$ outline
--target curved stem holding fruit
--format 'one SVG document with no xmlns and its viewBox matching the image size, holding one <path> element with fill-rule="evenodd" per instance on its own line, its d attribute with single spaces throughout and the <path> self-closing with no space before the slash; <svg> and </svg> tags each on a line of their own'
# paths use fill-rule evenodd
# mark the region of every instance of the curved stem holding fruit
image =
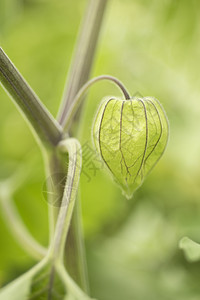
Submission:
<svg viewBox="0 0 200 300">
<path fill-rule="evenodd" d="M 108 80 L 112 82 L 116 85 L 117 85 L 123 94 L 126 100 L 128 100 L 131 98 L 127 90 L 124 86 L 121 81 L 114 77 L 109 75 L 101 75 L 90 80 L 85 84 L 82 87 L 77 94 L 73 102 L 73 103 L 65 117 L 64 122 L 64 126 L 65 130 L 68 130 L 73 119 L 73 118 L 77 111 L 81 103 L 83 95 L 84 95 L 89 88 L 97 82 L 100 81 L 104 80 Z"/>
</svg>

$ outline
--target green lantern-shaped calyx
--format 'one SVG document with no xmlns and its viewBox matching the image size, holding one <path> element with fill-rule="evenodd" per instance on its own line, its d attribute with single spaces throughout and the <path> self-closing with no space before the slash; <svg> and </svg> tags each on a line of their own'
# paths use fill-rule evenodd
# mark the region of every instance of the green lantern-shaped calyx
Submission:
<svg viewBox="0 0 200 300">
<path fill-rule="evenodd" d="M 156 164 L 162 155 L 166 147 L 168 139 L 168 133 L 169 129 L 167 117 L 160 103 L 156 99 L 151 97 L 139 98 L 135 98 L 124 100 L 113 98 L 102 102 L 95 118 L 93 129 L 93 137 L 95 145 L 102 159 L 114 177 L 115 181 L 119 184 L 127 197 L 130 198 L 134 192 L 142 183 L 144 179 Z"/>
</svg>

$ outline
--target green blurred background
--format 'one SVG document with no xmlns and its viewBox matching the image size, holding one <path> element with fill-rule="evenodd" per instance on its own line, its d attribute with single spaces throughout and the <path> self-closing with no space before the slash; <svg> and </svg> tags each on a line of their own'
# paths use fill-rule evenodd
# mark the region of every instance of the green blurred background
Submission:
<svg viewBox="0 0 200 300">
<path fill-rule="evenodd" d="M 165 154 L 151 174 L 131 200 L 127 201 L 95 159 L 84 159 L 84 172 L 81 177 L 81 191 L 84 229 L 86 244 L 87 258 L 92 296 L 100 300 L 200 300 L 200 263 L 188 263 L 178 247 L 179 240 L 186 235 L 200 243 L 200 100 L 200 81 L 199 77 L 200 59 L 200 2 L 195 0 L 167 0 L 163 1 L 137 0 L 109 1 L 92 75 L 109 74 L 117 77 L 124 82 L 132 95 L 137 93 L 158 98 L 166 110 L 170 124 L 170 140 Z M 54 116 L 56 116 L 80 23 L 87 1 L 79 0 L 0 0 L 0 38 L 2 47 Z M 15 200 L 26 224 L 34 236 L 46 246 L 48 238 L 47 223 L 47 204 L 42 195 L 42 189 L 45 178 L 42 158 L 38 147 L 27 125 L 5 92 L 0 88 L 0 180 L 5 179 L 21 167 L 26 179 L 15 195 Z M 0 214 L 0 286 L 22 273 L 35 263 L 17 244 L 9 232 Z M 119 91 L 108 83 L 100 83 L 92 88 L 84 108 L 84 112 L 81 124 L 81 144 L 88 150 L 92 144 L 90 134 L 93 119 L 99 102 L 106 95 L 119 95 Z M 95 173 L 92 167 L 93 163 L 98 167 Z"/>
</svg>

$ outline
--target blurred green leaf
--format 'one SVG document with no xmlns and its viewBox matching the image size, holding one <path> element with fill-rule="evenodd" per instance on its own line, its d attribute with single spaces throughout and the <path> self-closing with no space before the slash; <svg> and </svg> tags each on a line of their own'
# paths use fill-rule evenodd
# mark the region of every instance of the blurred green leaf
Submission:
<svg viewBox="0 0 200 300">
<path fill-rule="evenodd" d="M 193 262 L 198 261 L 200 260 L 200 244 L 194 241 L 187 237 L 183 237 L 180 241 L 179 245 L 180 249 L 182 249 L 183 250 L 185 255 L 188 260 L 189 261 Z"/>
</svg>

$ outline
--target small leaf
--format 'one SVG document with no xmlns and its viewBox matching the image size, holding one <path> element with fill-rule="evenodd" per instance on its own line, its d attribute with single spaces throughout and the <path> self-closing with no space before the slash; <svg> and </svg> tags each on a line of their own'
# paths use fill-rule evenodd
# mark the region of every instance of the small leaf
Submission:
<svg viewBox="0 0 200 300">
<path fill-rule="evenodd" d="M 93 137 L 95 145 L 101 157 L 114 177 L 115 181 L 119 184 L 127 197 L 130 198 L 134 192 L 142 183 L 144 179 L 149 173 L 161 157 L 166 147 L 168 139 L 168 131 L 169 129 L 167 117 L 160 103 L 156 99 L 149 97 L 144 98 L 135 98 L 128 100 L 122 100 L 113 98 L 105 101 L 101 104 L 94 122 L 93 131 Z"/>
<path fill-rule="evenodd" d="M 194 241 L 187 237 L 183 237 L 180 241 L 179 246 L 179 248 L 183 250 L 185 255 L 188 260 L 188 261 L 192 262 L 199 261 L 200 259 L 200 244 Z"/>
<path fill-rule="evenodd" d="M 0 300 L 19 300 L 28 299 L 28 296 L 31 284 L 31 278 L 30 278 L 27 276 L 23 276 L 23 277 L 16 280 L 10 284 L 8 285 L 0 291 Z"/>
<path fill-rule="evenodd" d="M 45 258 L 38 264 L 23 275 L 18 278 L 6 286 L 0 289 L 0 300 L 24 300 L 43 299 L 62 300 L 60 299 L 73 300 L 93 300 L 83 292 L 69 276 L 62 265 L 62 272 L 60 272 L 60 267 L 53 263 L 53 262 L 50 258 L 48 259 Z"/>
<path fill-rule="evenodd" d="M 4 287 L 0 290 L 0 300 L 22 300 L 29 299 L 29 297 L 34 276 L 42 269 L 45 264 L 44 261 L 41 261 L 41 262 L 24 274 L 15 280 Z"/>
</svg>

